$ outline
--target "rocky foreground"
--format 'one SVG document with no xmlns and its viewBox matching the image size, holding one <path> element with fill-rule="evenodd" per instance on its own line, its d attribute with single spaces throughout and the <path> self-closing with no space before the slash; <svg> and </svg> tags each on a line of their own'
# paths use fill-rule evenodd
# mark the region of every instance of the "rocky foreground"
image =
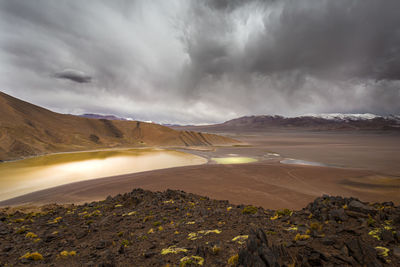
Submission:
<svg viewBox="0 0 400 267">
<path fill-rule="evenodd" d="M 274 211 L 251 206 L 233 205 L 226 201 L 219 201 L 179 191 L 152 192 L 136 189 L 130 193 L 109 198 L 103 201 L 76 206 L 47 205 L 37 212 L 24 213 L 11 208 L 0 210 L 0 266 L 40 265 L 45 266 L 243 266 L 400 266 L 400 208 L 392 203 L 382 203 L 370 204 L 361 202 L 357 199 L 325 196 L 318 198 L 301 211 L 280 210 Z"/>
</svg>

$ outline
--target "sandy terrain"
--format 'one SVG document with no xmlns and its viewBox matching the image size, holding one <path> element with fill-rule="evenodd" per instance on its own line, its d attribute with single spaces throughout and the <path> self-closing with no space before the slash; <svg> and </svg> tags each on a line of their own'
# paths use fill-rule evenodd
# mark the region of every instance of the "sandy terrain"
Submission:
<svg viewBox="0 0 400 267">
<path fill-rule="evenodd" d="M 237 139 L 247 142 L 250 146 L 216 147 L 205 150 L 188 150 L 206 158 L 233 156 L 253 157 L 260 160 L 256 163 L 232 165 L 219 165 L 212 162 L 208 165 L 174 168 L 112 177 L 75 183 L 33 193 L 0 203 L 0 205 L 33 204 L 40 204 L 52 202 L 65 203 L 78 203 L 103 199 L 107 196 L 131 191 L 134 187 L 153 190 L 178 189 L 219 199 L 227 199 L 234 203 L 253 204 L 273 209 L 285 207 L 299 209 L 318 196 L 325 194 L 357 197 L 365 201 L 393 201 L 400 204 L 400 159 L 399 136 L 394 134 L 352 133 L 300 133 L 289 132 L 249 135 L 233 135 Z M 326 167 L 287 165 L 278 162 L 284 158 L 293 158 L 319 162 L 337 167 Z M 280 156 L 272 155 L 279 152 Z"/>
<path fill-rule="evenodd" d="M 278 132 L 260 133 L 256 133 L 251 135 L 237 134 L 232 136 L 244 142 L 247 142 L 260 149 L 267 149 L 281 154 L 281 156 L 286 157 L 319 162 L 330 165 L 351 168 L 368 169 L 400 177 L 400 133 L 396 132 L 350 132 L 315 132 L 305 131 L 301 132 L 297 131 L 276 131 Z"/>
<path fill-rule="evenodd" d="M 261 163 L 257 164 L 231 165 L 206 165 L 176 168 L 104 178 L 70 184 L 32 193 L 12 200 L 1 202 L 0 205 L 11 205 L 27 203 L 41 204 L 54 202 L 61 203 L 81 203 L 86 201 L 99 200 L 111 195 L 128 192 L 135 188 L 142 188 L 152 190 L 178 189 L 207 196 L 218 199 L 227 199 L 236 204 L 242 203 L 258 205 L 267 208 L 281 208 L 285 207 L 297 209 L 303 207 L 317 196 L 325 194 L 348 196 L 355 196 L 365 201 L 385 201 L 394 200 L 399 204 L 400 197 L 398 193 L 400 189 L 400 183 L 385 187 L 380 185 L 369 188 L 358 186 L 348 182 L 357 181 L 362 181 L 366 178 L 373 177 L 376 173 L 369 171 L 353 170 L 336 168 L 316 167 Z"/>
</svg>

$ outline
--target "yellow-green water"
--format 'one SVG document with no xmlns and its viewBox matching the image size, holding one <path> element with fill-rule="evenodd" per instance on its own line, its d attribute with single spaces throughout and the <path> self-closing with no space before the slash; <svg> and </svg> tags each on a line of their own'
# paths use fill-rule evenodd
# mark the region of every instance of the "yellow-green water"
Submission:
<svg viewBox="0 0 400 267">
<path fill-rule="evenodd" d="M 258 160 L 253 158 L 247 157 L 224 157 L 222 158 L 212 158 L 212 160 L 219 164 L 239 164 L 255 162 Z"/>
<path fill-rule="evenodd" d="M 181 152 L 167 150 L 147 149 L 132 149 L 128 150 L 114 150 L 87 152 L 54 154 L 17 161 L 0 163 L 0 201 L 28 193 L 56 186 L 79 181 L 124 174 L 174 167 L 203 164 L 208 161 L 201 157 Z"/>
</svg>

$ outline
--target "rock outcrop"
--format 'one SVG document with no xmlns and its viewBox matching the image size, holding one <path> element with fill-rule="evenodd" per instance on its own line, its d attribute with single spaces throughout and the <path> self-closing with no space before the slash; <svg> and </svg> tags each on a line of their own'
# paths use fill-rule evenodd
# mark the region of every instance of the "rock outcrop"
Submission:
<svg viewBox="0 0 400 267">
<path fill-rule="evenodd" d="M 257 207 L 231 204 L 227 201 L 219 201 L 179 191 L 152 192 L 136 189 L 129 193 L 82 205 L 48 205 L 35 210 L 26 208 L 7 208 L 0 210 L 0 266 L 36 265 L 41 266 L 267 266 L 400 266 L 400 208 L 391 202 L 370 204 L 353 198 L 347 198 L 326 196 L 320 197 L 300 211 L 282 210 L 267 210 Z"/>
</svg>

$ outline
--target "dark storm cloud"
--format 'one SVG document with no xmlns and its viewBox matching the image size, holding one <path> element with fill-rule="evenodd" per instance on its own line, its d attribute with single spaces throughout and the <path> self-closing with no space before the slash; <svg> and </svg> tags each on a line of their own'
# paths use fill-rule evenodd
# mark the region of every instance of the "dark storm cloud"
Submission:
<svg viewBox="0 0 400 267">
<path fill-rule="evenodd" d="M 270 114 L 297 115 L 304 113 L 345 112 L 400 113 L 400 30 L 400 0 L 239 0 L 105 1 L 0 0 L 0 78 L 0 89 L 33 102 L 64 112 L 89 112 L 108 113 L 152 121 L 194 123 L 220 121 L 247 114 Z M 67 83 L 61 79 L 68 79 L 75 82 Z"/>
<path fill-rule="evenodd" d="M 90 83 L 92 78 L 88 75 L 81 71 L 69 69 L 65 69 L 65 70 L 56 73 L 53 75 L 57 78 L 63 79 L 67 79 L 75 82 L 82 83 Z"/>
<path fill-rule="evenodd" d="M 400 1 L 357 1 L 340 0 L 336 1 L 307 1 L 309 5 L 287 2 L 283 5 L 278 24 L 272 26 L 271 30 L 264 31 L 249 48 L 247 54 L 253 55 L 255 59 L 251 64 L 252 69 L 263 73 L 267 72 L 298 69 L 311 73 L 328 75 L 335 74 L 352 77 L 357 77 L 377 79 L 399 79 L 400 75 L 394 74 L 398 70 L 395 65 L 387 64 L 393 60 L 399 62 L 399 54 L 400 34 L 399 30 L 400 20 L 398 13 L 400 6 Z M 263 21 L 267 26 L 269 22 L 267 18 Z M 272 40 L 267 39 L 272 35 Z"/>
<path fill-rule="evenodd" d="M 346 0 L 330 1 L 324 0 L 278 1 L 248 1 L 247 6 L 241 1 L 239 7 L 243 10 L 242 18 L 235 20 L 237 9 L 232 9 L 229 1 L 222 1 L 214 0 L 212 5 L 205 5 L 200 12 L 193 13 L 199 17 L 194 19 L 202 22 L 193 26 L 197 31 L 189 39 L 188 50 L 192 60 L 208 72 L 217 74 L 225 71 L 228 64 L 222 64 L 218 69 L 218 59 L 225 58 L 230 64 L 245 68 L 244 72 L 252 72 L 264 75 L 276 72 L 299 70 L 308 74 L 348 77 L 354 77 L 396 80 L 400 79 L 399 71 L 400 55 L 400 17 L 398 13 L 400 2 L 393 0 L 386 1 L 366 0 L 350 1 Z M 258 24 L 249 29 L 256 32 L 248 36 L 241 51 L 236 51 L 232 45 L 232 36 L 236 23 L 242 27 L 252 19 L 259 19 Z"/>
</svg>

